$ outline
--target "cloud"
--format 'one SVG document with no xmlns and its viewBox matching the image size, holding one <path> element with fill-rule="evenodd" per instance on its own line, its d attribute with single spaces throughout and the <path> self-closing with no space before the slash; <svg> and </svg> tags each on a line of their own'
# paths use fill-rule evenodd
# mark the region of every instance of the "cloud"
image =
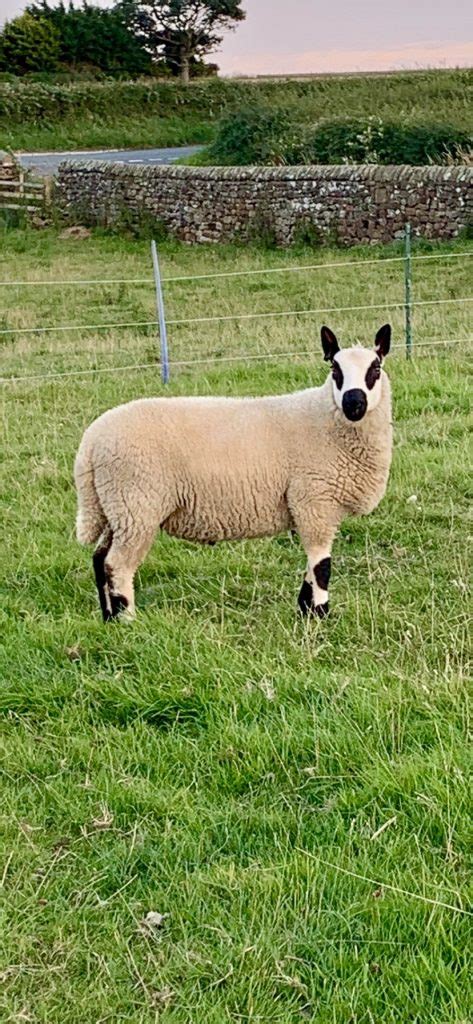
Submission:
<svg viewBox="0 0 473 1024">
<path fill-rule="evenodd" d="M 265 74 L 299 74 L 364 71 L 384 71 L 398 69 L 413 69 L 423 67 L 444 67 L 469 66 L 473 64 L 473 43 L 465 42 L 440 43 L 427 41 L 423 43 L 408 44 L 391 49 L 381 50 L 322 50 L 274 55 L 269 52 L 264 52 L 248 55 L 227 55 L 223 53 L 217 57 L 222 74 L 244 74 L 248 75 Z"/>
</svg>

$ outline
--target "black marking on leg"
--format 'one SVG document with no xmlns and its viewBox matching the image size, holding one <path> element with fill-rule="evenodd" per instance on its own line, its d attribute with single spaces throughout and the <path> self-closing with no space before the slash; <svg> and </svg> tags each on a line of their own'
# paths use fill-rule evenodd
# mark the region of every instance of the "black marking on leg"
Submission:
<svg viewBox="0 0 473 1024">
<path fill-rule="evenodd" d="M 116 617 L 123 611 L 127 608 L 129 603 L 127 598 L 123 595 L 110 593 L 110 597 L 112 609 L 112 617 Z"/>
<path fill-rule="evenodd" d="M 97 548 L 93 555 L 93 565 L 96 583 L 103 620 L 107 621 L 111 618 L 111 613 L 107 603 L 106 591 L 107 579 L 105 568 L 105 559 L 111 545 L 111 538 L 109 543 Z"/>
<path fill-rule="evenodd" d="M 302 615 L 306 616 L 312 613 L 314 608 L 313 601 L 313 589 L 311 584 L 308 580 L 304 579 L 298 598 L 298 604 Z"/>
<path fill-rule="evenodd" d="M 113 573 L 111 567 L 105 565 L 104 570 L 106 582 L 108 586 L 111 608 L 111 612 L 108 616 L 107 621 L 112 618 L 116 618 L 123 611 L 127 608 L 129 603 L 127 598 L 124 595 L 114 592 Z"/>
<path fill-rule="evenodd" d="M 331 557 L 326 557 L 314 566 L 314 573 L 316 582 L 319 588 L 325 591 L 328 590 L 331 572 Z"/>
<path fill-rule="evenodd" d="M 320 605 L 316 605 L 314 611 L 316 616 L 321 619 L 325 618 L 329 613 L 329 603 L 328 601 L 325 603 Z"/>
</svg>

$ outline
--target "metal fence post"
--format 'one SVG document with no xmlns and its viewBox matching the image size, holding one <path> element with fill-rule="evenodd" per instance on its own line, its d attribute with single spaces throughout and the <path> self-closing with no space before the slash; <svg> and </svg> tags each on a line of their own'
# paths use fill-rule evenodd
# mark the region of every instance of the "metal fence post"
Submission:
<svg viewBox="0 0 473 1024">
<path fill-rule="evenodd" d="M 159 330 L 162 380 L 165 385 L 169 382 L 169 364 L 166 325 L 162 289 L 159 262 L 156 244 L 152 239 L 151 246 L 156 293 L 156 302 Z"/>
<path fill-rule="evenodd" d="M 405 291 L 405 328 L 406 350 L 406 357 L 409 359 L 412 353 L 412 314 L 411 291 L 412 278 L 411 257 L 411 228 L 410 223 L 406 223 L 405 228 L 405 252 L 404 269 Z"/>
</svg>

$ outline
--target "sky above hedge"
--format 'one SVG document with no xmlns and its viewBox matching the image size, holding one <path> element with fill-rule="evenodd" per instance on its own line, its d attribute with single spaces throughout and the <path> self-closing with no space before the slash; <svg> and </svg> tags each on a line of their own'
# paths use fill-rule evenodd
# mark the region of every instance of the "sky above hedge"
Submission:
<svg viewBox="0 0 473 1024">
<path fill-rule="evenodd" d="M 272 74 L 394 69 L 433 66 L 462 66 L 473 64 L 473 19 L 470 0 L 404 0 L 388 3 L 377 0 L 359 0 L 355 6 L 351 0 L 331 4 L 321 0 L 246 0 L 247 19 L 235 32 L 227 34 L 221 49 L 215 56 L 223 74 Z M 0 0 L 0 21 L 13 17 L 25 7 L 25 0 Z M 102 6 L 109 6 L 108 0 L 95 0 Z"/>
</svg>

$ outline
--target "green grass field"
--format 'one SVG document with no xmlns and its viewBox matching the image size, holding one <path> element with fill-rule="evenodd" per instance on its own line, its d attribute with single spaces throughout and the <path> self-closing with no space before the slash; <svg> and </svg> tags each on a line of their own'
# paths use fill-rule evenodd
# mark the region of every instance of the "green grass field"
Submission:
<svg viewBox="0 0 473 1024">
<path fill-rule="evenodd" d="M 92 580 L 90 554 L 74 540 L 73 460 L 83 429 L 100 411 L 129 398 L 163 392 L 157 368 L 2 384 L 2 594 L 0 606 L 0 687 L 2 766 L 0 1019 L 37 1024 L 149 1024 L 271 1024 L 471 1024 L 471 907 L 471 767 L 469 760 L 467 565 L 469 306 L 452 304 L 417 307 L 413 331 L 419 354 L 408 364 L 399 348 L 388 363 L 394 393 L 395 453 L 388 495 L 372 517 L 346 522 L 334 547 L 331 619 L 305 626 L 294 610 L 305 559 L 297 541 L 289 538 L 204 548 L 160 537 L 139 574 L 135 624 L 102 626 Z M 318 346 L 319 325 L 326 319 L 344 341 L 369 341 L 381 322 L 392 319 L 396 344 L 402 344 L 402 310 L 388 305 L 403 300 L 402 264 L 383 262 L 397 250 L 266 252 L 248 247 L 188 248 L 169 243 L 161 248 L 165 276 L 354 260 L 351 267 L 165 285 L 168 318 L 377 303 L 384 309 L 169 328 L 173 360 L 213 358 L 214 362 L 174 368 L 170 393 L 264 394 L 320 383 L 327 371 Z M 99 235 L 83 241 L 61 241 L 55 233 L 16 230 L 0 235 L 0 280 L 149 277 L 149 244 Z M 154 329 L 89 330 L 74 333 L 2 335 L 2 375 L 28 375 L 151 362 L 156 350 Z M 152 284 L 93 287 L 2 287 L 0 328 L 154 319 Z M 455 258 L 414 263 L 414 298 L 458 298 L 471 292 L 471 260 Z M 462 243 L 418 248 L 417 254 L 472 252 Z M 224 363 L 225 356 L 276 354 L 276 359 Z M 150 910 L 166 916 L 159 927 L 142 924 Z M 421 348 L 419 343 L 459 339 L 464 343 Z"/>
<path fill-rule="evenodd" d="M 294 122 L 314 123 L 322 118 L 378 116 L 385 120 L 448 124 L 458 128 L 471 129 L 472 71 L 468 69 L 433 70 L 374 75 L 328 75 L 314 78 L 252 81 L 216 79 L 199 81 L 186 88 L 179 84 L 146 79 L 135 82 L 118 81 L 48 84 L 33 82 L 0 83 L 0 147 L 22 150 L 75 149 L 114 147 L 170 146 L 210 142 L 214 136 L 216 124 L 223 113 L 256 103 L 285 108 L 293 112 Z"/>
</svg>

